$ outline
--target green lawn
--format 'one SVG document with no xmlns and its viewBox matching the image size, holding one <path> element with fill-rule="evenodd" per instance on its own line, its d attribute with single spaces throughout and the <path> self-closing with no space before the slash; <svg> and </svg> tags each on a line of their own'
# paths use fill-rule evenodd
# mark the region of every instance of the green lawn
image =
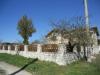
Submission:
<svg viewBox="0 0 100 75">
<path fill-rule="evenodd" d="M 83 61 L 79 61 L 71 64 L 69 65 L 64 66 L 60 66 L 56 64 L 51 62 L 39 61 L 36 62 L 30 65 L 26 68 L 26 70 L 32 73 L 33 72 L 37 74 L 38 75 L 100 75 L 100 66 L 96 65 L 99 64 L 100 64 L 99 62 L 95 62 L 99 60 L 100 62 L 100 58 L 97 58 L 99 59 L 94 62 L 96 63 L 88 63 Z M 10 64 L 11 64 L 21 67 L 27 63 L 28 62 L 32 60 L 33 59 L 29 59 L 21 56 L 16 55 L 12 55 L 3 53 L 1 54 L 0 55 L 0 61 L 4 61 Z"/>
</svg>

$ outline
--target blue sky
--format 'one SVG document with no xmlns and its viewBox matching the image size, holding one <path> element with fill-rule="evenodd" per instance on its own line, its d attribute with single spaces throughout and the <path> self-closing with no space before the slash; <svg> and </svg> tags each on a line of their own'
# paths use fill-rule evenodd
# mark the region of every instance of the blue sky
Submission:
<svg viewBox="0 0 100 75">
<path fill-rule="evenodd" d="M 76 16 L 84 16 L 84 9 L 83 0 L 0 0 L 0 40 L 6 41 L 8 42 L 12 42 L 18 40 L 22 40 L 21 36 L 19 35 L 18 34 L 17 28 L 17 24 L 19 20 L 23 15 L 27 15 L 28 17 L 32 19 L 34 25 L 37 30 L 37 32 L 33 34 L 33 35 L 30 39 L 30 41 L 37 40 L 35 39 L 40 39 L 49 32 L 51 27 L 50 26 L 50 22 L 51 20 L 55 21 L 61 19 L 69 19 Z M 90 24 L 93 26 L 97 26 L 100 30 L 100 0 L 88 0 L 88 4 L 90 20 Z"/>
</svg>

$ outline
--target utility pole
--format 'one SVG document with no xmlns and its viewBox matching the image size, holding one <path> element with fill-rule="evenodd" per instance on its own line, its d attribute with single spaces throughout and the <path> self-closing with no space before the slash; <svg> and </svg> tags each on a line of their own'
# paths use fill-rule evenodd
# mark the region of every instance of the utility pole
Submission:
<svg viewBox="0 0 100 75">
<path fill-rule="evenodd" d="M 88 9 L 88 2 L 87 4 L 88 0 L 84 0 L 84 6 L 85 18 L 85 23 L 87 35 L 88 38 L 90 34 L 89 35 L 90 31 L 89 22 Z M 89 42 L 91 41 L 89 40 L 88 40 Z"/>
<path fill-rule="evenodd" d="M 85 23 L 87 28 L 89 29 L 89 21 L 88 10 L 88 6 L 87 1 L 89 0 L 84 0 L 84 4 L 85 16 Z"/>
</svg>

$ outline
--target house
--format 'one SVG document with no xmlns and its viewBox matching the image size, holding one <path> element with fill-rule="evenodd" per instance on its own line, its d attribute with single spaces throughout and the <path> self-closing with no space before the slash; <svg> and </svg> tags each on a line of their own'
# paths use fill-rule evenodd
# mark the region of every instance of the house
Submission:
<svg viewBox="0 0 100 75">
<path fill-rule="evenodd" d="M 99 34 L 99 32 L 97 27 L 92 27 L 91 29 L 90 27 L 90 32 L 92 32 L 91 38 L 92 37 L 94 41 L 93 44 L 94 42 L 93 46 L 97 46 L 98 44 L 98 42 L 99 38 L 98 40 Z"/>
<path fill-rule="evenodd" d="M 57 29 L 54 29 L 46 35 L 47 43 L 50 44 L 58 44 L 63 43 L 68 44 L 68 39 L 66 38 L 64 38 L 60 35 L 62 34 L 59 34 Z M 93 46 L 97 46 L 98 44 L 98 40 L 99 32 L 97 27 L 91 27 L 90 29 L 92 39 L 93 37 L 93 42 L 94 42 Z"/>
<path fill-rule="evenodd" d="M 66 39 L 60 36 L 62 35 L 58 33 L 60 31 L 56 29 L 55 29 L 53 30 L 46 35 L 47 43 L 50 44 L 57 44 L 64 43 L 68 43 L 68 39 Z"/>
</svg>

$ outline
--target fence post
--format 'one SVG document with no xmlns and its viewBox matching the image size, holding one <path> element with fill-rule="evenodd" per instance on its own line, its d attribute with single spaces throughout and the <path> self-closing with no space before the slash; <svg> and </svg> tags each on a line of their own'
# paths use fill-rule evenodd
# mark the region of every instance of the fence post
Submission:
<svg viewBox="0 0 100 75">
<path fill-rule="evenodd" d="M 60 65 L 66 65 L 66 60 L 65 62 L 64 56 L 66 51 L 66 47 L 65 44 L 59 44 L 58 46 L 58 50 L 57 54 L 56 63 L 58 63 Z"/>
<path fill-rule="evenodd" d="M 42 49 L 41 44 L 38 44 L 37 47 L 37 52 L 40 53 L 42 52 Z"/>
<path fill-rule="evenodd" d="M 15 53 L 18 54 L 19 54 L 18 49 L 18 45 L 15 45 Z"/>
<path fill-rule="evenodd" d="M 5 50 L 5 46 L 3 44 L 3 50 Z"/>
<path fill-rule="evenodd" d="M 8 45 L 8 53 L 10 53 L 11 47 L 12 46 Z"/>
<path fill-rule="evenodd" d="M 24 52 L 28 52 L 28 45 L 24 45 Z"/>
<path fill-rule="evenodd" d="M 3 49 L 2 52 L 5 53 L 5 45 L 3 45 Z"/>
<path fill-rule="evenodd" d="M 41 44 L 37 44 L 37 56 L 40 60 L 41 58 L 42 47 Z"/>
<path fill-rule="evenodd" d="M 58 53 L 60 54 L 64 54 L 66 52 L 66 48 L 65 44 L 59 44 L 58 47 Z"/>
<path fill-rule="evenodd" d="M 15 51 L 19 50 L 18 49 L 18 45 L 15 45 Z"/>
</svg>

